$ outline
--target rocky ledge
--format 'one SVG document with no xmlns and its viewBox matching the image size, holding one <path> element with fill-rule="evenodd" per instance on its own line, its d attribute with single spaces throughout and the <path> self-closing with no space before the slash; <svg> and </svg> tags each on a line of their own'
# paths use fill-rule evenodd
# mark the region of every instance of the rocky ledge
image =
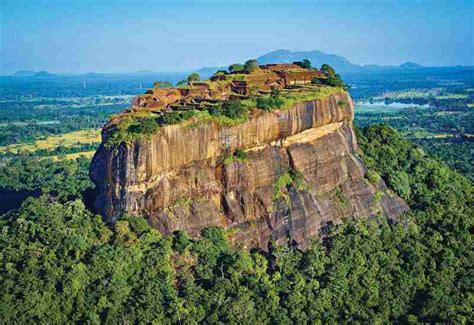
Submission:
<svg viewBox="0 0 474 325">
<path fill-rule="evenodd" d="M 112 148 L 102 144 L 94 157 L 91 167 L 91 176 L 99 192 L 96 202 L 97 208 L 110 223 L 127 214 L 146 218 L 150 224 L 165 235 L 182 229 L 192 236 L 198 236 L 203 228 L 213 226 L 224 227 L 234 244 L 247 248 L 256 247 L 266 250 L 270 241 L 293 243 L 304 249 L 312 238 L 321 234 L 327 225 L 340 222 L 343 218 L 367 218 L 382 214 L 393 220 L 409 208 L 406 203 L 387 188 L 383 180 L 369 181 L 366 176 L 367 172 L 361 160 L 352 124 L 354 110 L 351 98 L 346 92 L 341 91 L 325 98 L 300 102 L 288 109 L 270 111 L 252 110 L 247 121 L 236 126 L 223 126 L 214 121 L 163 126 L 149 138 L 140 139 Z M 102 137 L 107 138 L 107 130 Z"/>
</svg>

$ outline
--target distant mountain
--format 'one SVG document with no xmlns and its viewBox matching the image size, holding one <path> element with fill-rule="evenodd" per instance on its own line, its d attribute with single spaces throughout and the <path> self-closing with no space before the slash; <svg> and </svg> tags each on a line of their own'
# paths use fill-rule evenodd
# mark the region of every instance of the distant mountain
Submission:
<svg viewBox="0 0 474 325">
<path fill-rule="evenodd" d="M 363 65 L 355 64 L 341 56 L 333 54 L 328 54 L 318 50 L 308 51 L 293 51 L 281 49 L 264 54 L 256 59 L 260 64 L 279 63 L 290 63 L 307 59 L 311 61 L 313 67 L 319 68 L 324 63 L 331 65 L 338 73 L 365 72 L 371 73 L 392 70 L 405 69 L 403 70 L 425 68 L 419 64 L 412 62 L 406 62 L 399 66 L 391 65 L 379 65 L 373 64 Z M 195 71 L 203 78 L 209 77 L 218 70 L 227 69 L 227 67 L 205 67 Z"/>
<path fill-rule="evenodd" d="M 52 77 L 56 75 L 50 73 L 46 71 L 41 71 L 37 73 L 33 76 L 36 77 Z"/>
<path fill-rule="evenodd" d="M 195 72 L 199 74 L 201 78 L 205 78 L 210 76 L 214 74 L 216 71 L 221 70 L 227 70 L 228 67 L 204 67 L 197 70 L 193 72 Z"/>
<path fill-rule="evenodd" d="M 412 62 L 408 62 L 410 61 L 406 62 L 400 65 L 399 67 L 405 69 L 416 69 L 423 68 L 423 66 L 419 64 Z"/>
<path fill-rule="evenodd" d="M 337 72 L 345 72 L 359 70 L 363 67 L 361 66 L 350 62 L 344 57 L 332 54 L 328 54 L 318 50 L 310 51 L 300 51 L 278 50 L 263 55 L 257 58 L 257 60 L 260 64 L 277 63 L 275 62 L 290 63 L 306 59 L 310 60 L 313 66 L 319 68 L 322 64 L 326 63 L 332 66 Z"/>
<path fill-rule="evenodd" d="M 309 51 L 299 51 L 281 50 L 277 50 L 260 56 L 256 59 L 259 64 L 280 63 L 291 63 L 297 61 L 301 61 L 304 59 L 310 60 L 313 66 L 319 68 L 324 63 L 331 65 L 337 72 L 348 72 L 359 71 L 364 68 L 359 65 L 349 62 L 346 58 L 332 54 L 327 54 L 319 50 Z M 195 71 L 203 78 L 209 77 L 218 70 L 226 70 L 228 67 L 204 67 Z"/>
<path fill-rule="evenodd" d="M 29 77 L 33 76 L 37 73 L 36 71 L 28 70 L 19 70 L 13 74 L 13 76 L 18 77 Z"/>
</svg>

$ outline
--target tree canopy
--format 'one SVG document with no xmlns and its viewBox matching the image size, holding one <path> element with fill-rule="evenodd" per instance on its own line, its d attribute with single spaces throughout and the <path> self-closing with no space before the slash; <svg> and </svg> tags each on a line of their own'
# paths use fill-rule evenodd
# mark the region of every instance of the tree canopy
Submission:
<svg viewBox="0 0 474 325">
<path fill-rule="evenodd" d="M 301 61 L 292 62 L 295 64 L 303 68 L 307 69 L 311 69 L 312 67 L 310 60 L 306 59 L 305 59 Z"/>
<path fill-rule="evenodd" d="M 172 86 L 171 82 L 167 81 L 155 81 L 153 84 L 153 88 L 168 88 L 172 87 Z"/>
<path fill-rule="evenodd" d="M 252 71 L 258 68 L 259 66 L 257 60 L 253 59 L 249 59 L 251 60 L 246 61 L 244 65 L 244 68 L 249 71 Z"/>
<path fill-rule="evenodd" d="M 335 70 L 328 64 L 322 64 L 321 68 L 320 69 L 326 76 L 330 77 L 332 76 L 333 78 L 336 74 Z"/>
<path fill-rule="evenodd" d="M 230 65 L 228 69 L 230 73 L 231 72 L 235 72 L 240 71 L 245 69 L 244 65 L 243 64 L 235 63 L 231 65 Z"/>
<path fill-rule="evenodd" d="M 0 311 L 4 323 L 50 322 L 55 323 L 79 322 L 84 323 L 256 323 L 261 324 L 316 323 L 467 323 L 474 318 L 471 297 L 473 290 L 472 278 L 473 260 L 471 229 L 473 225 L 473 188 L 472 183 L 400 136 L 397 132 L 386 126 L 371 126 L 357 131 L 364 162 L 375 177 L 373 181 L 384 179 L 393 191 L 407 200 L 412 211 L 395 222 L 390 222 L 383 216 L 371 219 L 349 220 L 339 225 L 329 226 L 323 239 L 316 239 L 305 252 L 288 245 L 273 245 L 269 252 L 238 250 L 229 244 L 226 231 L 219 228 L 204 228 L 199 239 L 191 239 L 183 232 L 177 232 L 172 236 L 164 236 L 150 227 L 144 218 L 128 216 L 108 227 L 100 217 L 88 211 L 81 200 L 62 201 L 47 195 L 27 199 L 19 209 L 3 215 L 0 219 L 1 302 Z"/>
<path fill-rule="evenodd" d="M 195 82 L 200 81 L 200 75 L 198 73 L 194 72 L 195 73 L 190 74 L 187 78 L 188 83 L 192 83 Z"/>
</svg>

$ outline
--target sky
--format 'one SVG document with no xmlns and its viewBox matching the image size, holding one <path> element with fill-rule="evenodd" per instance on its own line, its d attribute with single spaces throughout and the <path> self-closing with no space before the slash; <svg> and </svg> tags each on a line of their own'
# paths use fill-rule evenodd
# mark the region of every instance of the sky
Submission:
<svg viewBox="0 0 474 325">
<path fill-rule="evenodd" d="M 49 0 L 0 0 L 0 75 L 10 74 L 22 69 L 45 70 L 55 73 L 116 72 L 127 72 L 143 70 L 164 71 L 187 71 L 205 66 L 225 66 L 231 63 L 244 61 L 278 49 L 303 50 L 317 50 L 340 55 L 357 64 L 400 64 L 409 60 L 427 66 L 474 65 L 474 0 L 463 1 L 459 0 L 389 1 L 382 0 L 322 1 L 277 0 L 271 1 L 242 0 L 234 1 L 175 1 Z"/>
</svg>

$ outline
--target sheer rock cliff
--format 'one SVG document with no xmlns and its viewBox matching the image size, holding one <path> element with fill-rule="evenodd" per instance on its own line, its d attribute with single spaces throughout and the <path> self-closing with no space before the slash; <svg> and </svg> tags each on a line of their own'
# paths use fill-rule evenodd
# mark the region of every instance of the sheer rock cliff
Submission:
<svg viewBox="0 0 474 325">
<path fill-rule="evenodd" d="M 253 110 L 247 122 L 233 126 L 223 126 L 214 122 L 181 124 L 164 126 L 153 136 L 111 149 L 102 144 L 93 159 L 90 173 L 99 193 L 96 202 L 97 209 L 111 223 L 126 214 L 144 217 L 154 227 L 166 235 L 180 229 L 196 237 L 203 228 L 213 226 L 224 227 L 235 245 L 248 248 L 255 247 L 267 249 L 269 241 L 284 242 L 289 241 L 304 249 L 315 236 L 321 235 L 327 225 L 340 222 L 343 218 L 366 218 L 382 214 L 393 220 L 409 208 L 406 203 L 387 188 L 382 180 L 372 184 L 366 177 L 367 170 L 363 165 L 352 125 L 354 109 L 350 96 L 343 91 L 323 99 L 301 102 L 286 110 L 265 111 Z M 247 154 L 242 158 L 233 155 L 243 151 Z M 104 140 L 108 134 L 107 125 L 103 132 Z"/>
</svg>

